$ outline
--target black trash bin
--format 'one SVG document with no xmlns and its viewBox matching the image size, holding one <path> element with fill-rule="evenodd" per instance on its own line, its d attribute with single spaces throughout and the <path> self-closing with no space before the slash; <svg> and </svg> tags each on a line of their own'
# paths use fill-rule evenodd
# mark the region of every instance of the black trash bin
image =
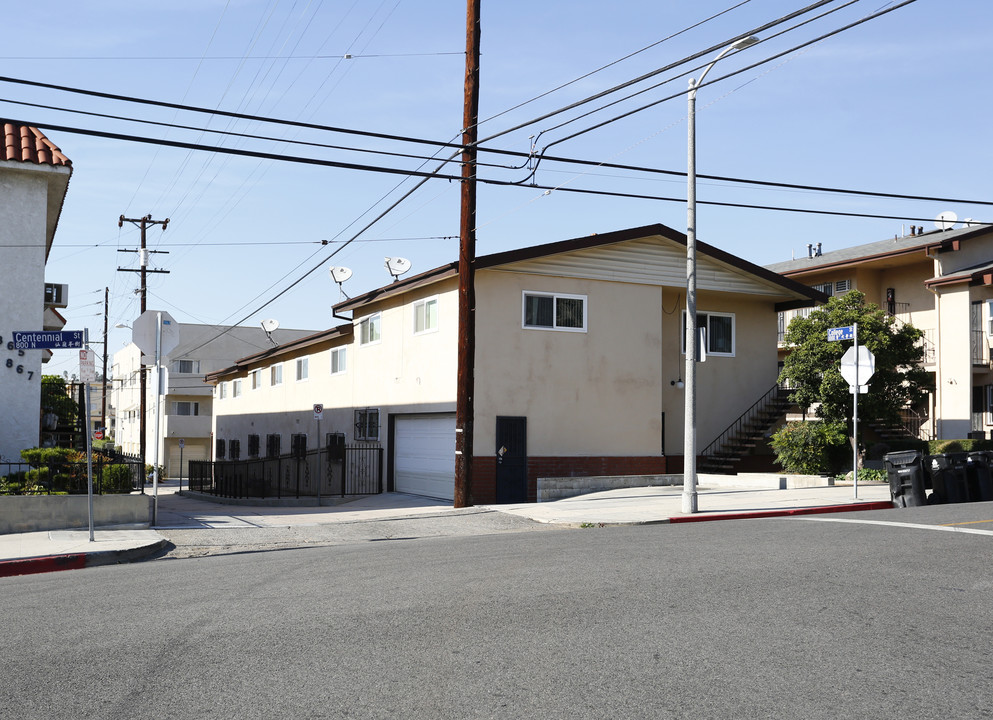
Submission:
<svg viewBox="0 0 993 720">
<path fill-rule="evenodd" d="M 933 491 L 929 501 L 933 503 L 956 503 L 967 502 L 969 498 L 966 479 L 966 453 L 947 453 L 927 456 L 925 462 L 931 477 Z"/>
<path fill-rule="evenodd" d="M 925 472 L 922 462 L 921 452 L 914 450 L 889 453 L 882 458 L 886 469 L 891 492 L 891 499 L 896 507 L 922 506 L 928 504 L 925 488 Z"/>
<path fill-rule="evenodd" d="M 965 465 L 967 489 L 971 501 L 993 501 L 993 458 L 993 454 L 989 451 L 973 451 L 968 454 Z"/>
</svg>

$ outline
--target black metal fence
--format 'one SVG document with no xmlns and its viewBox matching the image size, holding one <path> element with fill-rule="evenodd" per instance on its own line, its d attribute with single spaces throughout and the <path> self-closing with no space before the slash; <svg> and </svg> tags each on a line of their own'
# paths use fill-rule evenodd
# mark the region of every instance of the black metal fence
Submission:
<svg viewBox="0 0 993 720">
<path fill-rule="evenodd" d="M 311 450 L 301 455 L 287 454 L 275 458 L 217 461 L 189 461 L 189 490 L 222 497 L 237 498 L 280 498 L 323 497 L 377 494 L 383 492 L 383 448 L 378 446 L 345 446 L 343 453 L 336 453 L 328 448 Z"/>
<path fill-rule="evenodd" d="M 0 495 L 31 494 L 84 494 L 88 492 L 88 471 L 86 462 L 51 460 L 42 466 L 24 462 L 0 462 Z M 140 457 L 121 454 L 105 455 L 101 453 L 94 453 L 92 460 L 93 490 L 95 494 L 123 494 L 143 487 L 144 474 Z"/>
</svg>

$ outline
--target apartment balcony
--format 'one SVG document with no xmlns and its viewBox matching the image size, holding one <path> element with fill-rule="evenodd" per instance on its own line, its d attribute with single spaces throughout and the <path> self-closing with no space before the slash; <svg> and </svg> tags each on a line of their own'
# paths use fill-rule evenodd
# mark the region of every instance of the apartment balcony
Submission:
<svg viewBox="0 0 993 720">
<path fill-rule="evenodd" d="M 163 428 L 162 432 L 164 437 L 183 438 L 209 437 L 211 432 L 211 417 L 207 415 L 188 416 L 182 415 L 165 415 L 163 419 Z"/>
<path fill-rule="evenodd" d="M 987 368 L 991 367 L 991 358 L 990 339 L 983 331 L 973 329 L 970 334 L 972 339 L 970 343 L 972 363 L 973 366 L 982 366 Z"/>
</svg>

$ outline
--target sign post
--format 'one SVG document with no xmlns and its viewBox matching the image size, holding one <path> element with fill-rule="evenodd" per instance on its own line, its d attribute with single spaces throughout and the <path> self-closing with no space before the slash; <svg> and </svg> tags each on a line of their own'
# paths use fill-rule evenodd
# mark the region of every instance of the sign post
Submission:
<svg viewBox="0 0 993 720">
<path fill-rule="evenodd" d="M 180 471 L 179 484 L 179 494 L 182 494 L 183 472 L 183 456 L 185 444 L 185 439 L 181 437 L 178 441 L 178 445 L 180 449 L 180 463 L 179 467 Z"/>
<path fill-rule="evenodd" d="M 322 442 L 320 430 L 320 425 L 323 414 L 323 403 L 316 403 L 313 405 L 314 417 L 317 422 L 318 467 L 317 476 L 317 502 L 319 507 L 321 500 L 321 487 L 323 480 L 323 475 L 324 465 L 321 454 L 322 449 L 326 450 Z"/>
<path fill-rule="evenodd" d="M 850 391 L 853 395 L 853 477 L 854 499 L 858 500 L 858 394 L 868 392 L 867 383 L 874 373 L 874 356 L 869 349 L 858 345 L 857 322 L 851 326 L 828 329 L 828 341 L 853 339 L 853 346 L 848 349 L 841 360 L 840 371 L 843 377 L 850 384 Z"/>
</svg>

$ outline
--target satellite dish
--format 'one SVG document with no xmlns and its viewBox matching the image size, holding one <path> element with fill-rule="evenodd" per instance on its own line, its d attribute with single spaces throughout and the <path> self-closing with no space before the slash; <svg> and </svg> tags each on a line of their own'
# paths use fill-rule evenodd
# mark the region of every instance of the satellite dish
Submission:
<svg viewBox="0 0 993 720">
<path fill-rule="evenodd" d="M 395 258 L 385 257 L 385 266 L 393 277 L 395 282 L 399 280 L 399 276 L 407 272 L 411 269 L 411 263 L 408 259 L 400 257 L 393 257 Z"/>
<path fill-rule="evenodd" d="M 353 275 L 353 271 L 347 267 L 339 266 L 333 266 L 329 268 L 329 273 L 333 281 L 339 285 L 339 292 L 340 290 L 339 301 L 341 297 L 348 298 L 347 294 L 344 293 L 342 285 Z"/>
<path fill-rule="evenodd" d="M 340 285 L 342 284 L 352 277 L 353 271 L 346 267 L 336 266 L 332 266 L 329 270 L 330 275 L 334 282 Z"/>
<path fill-rule="evenodd" d="M 954 226 L 958 219 L 956 213 L 949 211 L 943 211 L 935 219 L 934 223 L 936 228 L 940 230 L 949 230 Z"/>
<path fill-rule="evenodd" d="M 272 338 L 271 333 L 279 327 L 279 322 L 275 319 L 266 319 L 261 322 L 261 326 L 270 342 L 274 345 L 278 346 L 278 343 Z"/>
</svg>

